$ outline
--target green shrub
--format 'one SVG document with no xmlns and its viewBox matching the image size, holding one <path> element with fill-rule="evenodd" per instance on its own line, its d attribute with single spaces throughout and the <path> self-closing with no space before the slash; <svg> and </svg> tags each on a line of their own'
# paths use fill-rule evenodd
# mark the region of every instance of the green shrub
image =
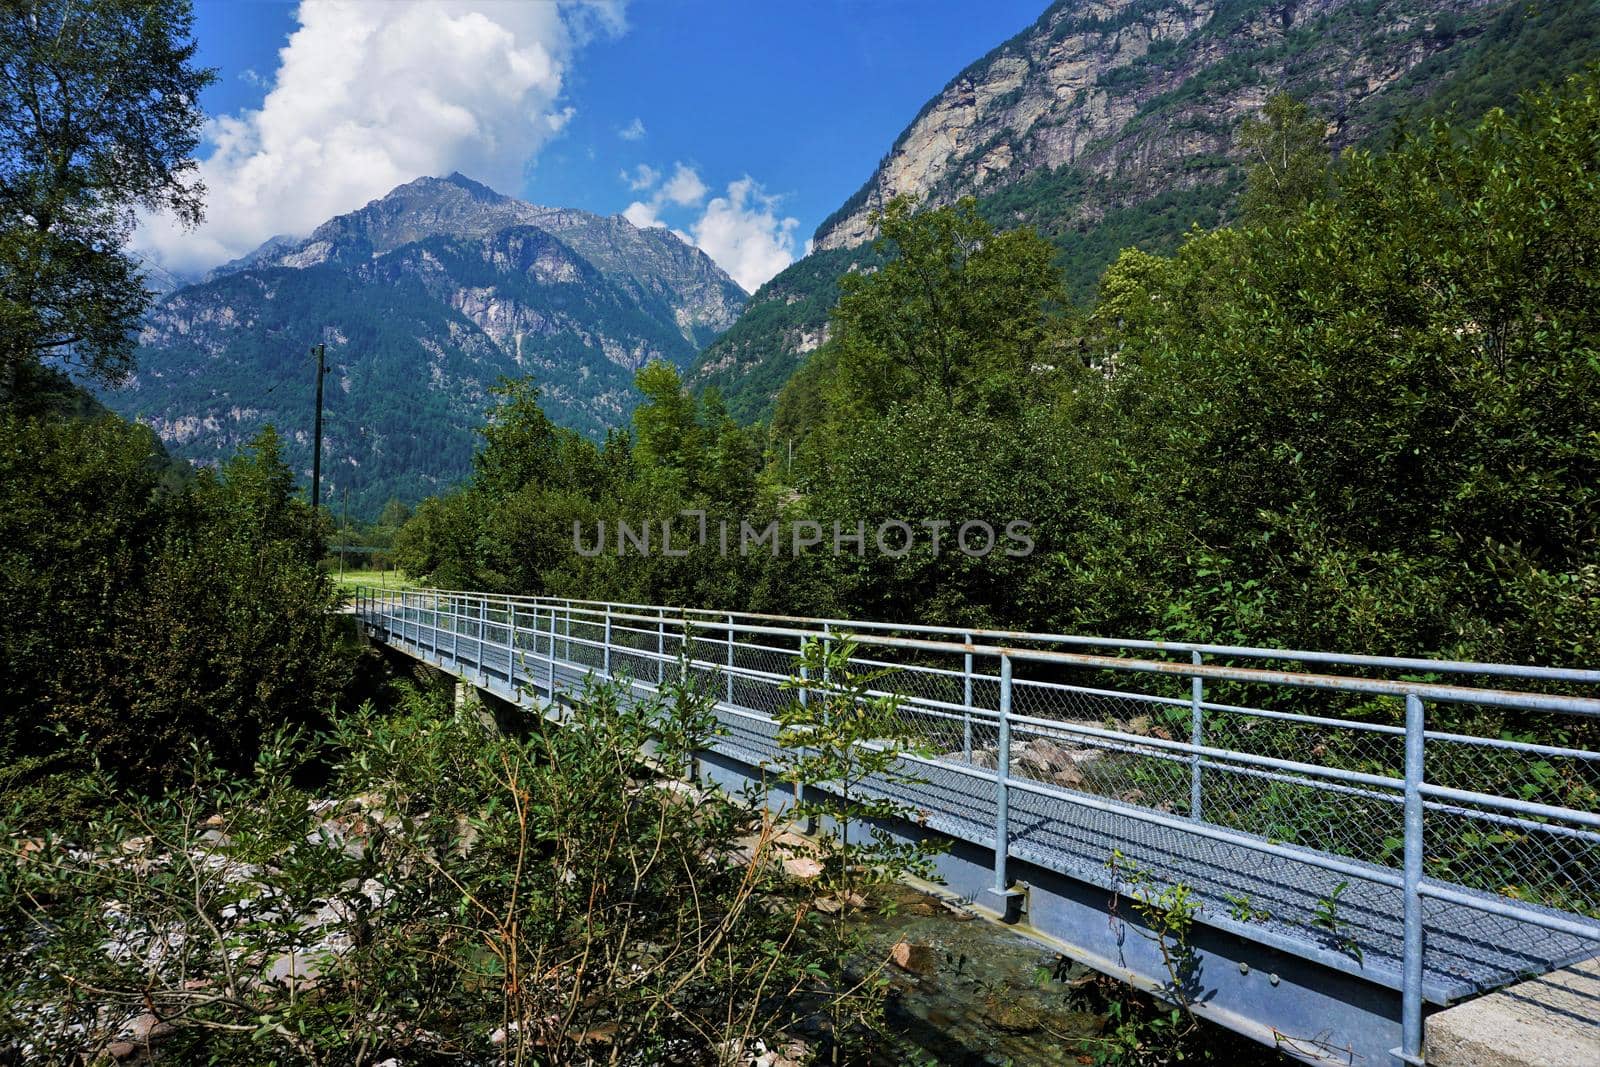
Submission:
<svg viewBox="0 0 1600 1067">
<path fill-rule="evenodd" d="M 317 566 L 322 541 L 305 506 L 293 498 L 293 482 L 269 430 L 218 475 L 208 472 L 172 488 L 164 455 L 149 430 L 110 417 L 91 420 L 0 417 L 0 585 L 9 608 L 0 619 L 0 642 L 7 650 L 0 695 L 9 713 L 0 725 L 0 755 L 14 765 L 3 789 L 21 788 L 17 760 L 34 759 L 39 773 L 56 773 L 97 760 L 131 780 L 149 782 L 187 759 L 191 744 L 211 748 L 226 762 L 248 766 L 263 730 L 307 720 L 335 697 L 343 677 L 343 659 L 336 647 L 331 583 Z"/>
<path fill-rule="evenodd" d="M 763 1041 L 775 1048 L 787 1023 L 786 997 L 808 960 L 797 933 L 801 918 L 767 859 L 774 828 L 753 809 L 651 774 L 637 755 L 649 743 L 663 766 L 678 766 L 690 746 L 703 744 L 712 719 L 692 692 L 636 707 L 620 703 L 616 688 L 596 688 L 576 699 L 569 727 L 530 717 L 520 738 L 495 733 L 472 706 L 454 708 L 444 695 L 412 691 L 393 716 L 365 708 L 336 719 L 316 744 L 283 732 L 270 741 L 250 776 L 230 777 L 202 756 L 190 787 L 144 801 L 107 789 L 96 812 L 34 841 L 0 827 L 12 853 L 0 859 L 0 969 L 13 978 L 0 993 L 0 1055 L 51 1063 L 104 1053 L 139 1018 L 173 1027 L 161 1046 L 172 1061 L 222 1064 L 412 1062 L 716 1062 Z M 313 758 L 334 769 L 320 796 L 293 785 Z"/>
</svg>

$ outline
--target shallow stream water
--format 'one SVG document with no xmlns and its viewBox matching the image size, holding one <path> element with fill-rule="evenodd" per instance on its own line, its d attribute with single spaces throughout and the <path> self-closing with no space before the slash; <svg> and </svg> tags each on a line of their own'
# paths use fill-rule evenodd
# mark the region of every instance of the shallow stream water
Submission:
<svg viewBox="0 0 1600 1067">
<path fill-rule="evenodd" d="M 939 1063 L 969 1067 L 1048 1067 L 1094 1063 L 1110 1049 L 1105 1037 L 1107 998 L 1132 998 L 1134 991 L 1100 976 L 1049 947 L 995 923 L 953 909 L 938 899 L 905 886 L 887 890 L 892 908 L 875 907 L 861 914 L 875 945 L 887 952 L 899 941 L 912 947 L 912 970 L 890 963 L 885 972 L 891 981 L 890 1018 L 895 1030 Z M 1211 1051 L 1214 1062 L 1256 1067 L 1284 1062 L 1273 1052 L 1204 1023 L 1192 1048 L 1197 1058 Z M 882 1062 L 898 1062 L 901 1057 L 886 1057 Z"/>
</svg>

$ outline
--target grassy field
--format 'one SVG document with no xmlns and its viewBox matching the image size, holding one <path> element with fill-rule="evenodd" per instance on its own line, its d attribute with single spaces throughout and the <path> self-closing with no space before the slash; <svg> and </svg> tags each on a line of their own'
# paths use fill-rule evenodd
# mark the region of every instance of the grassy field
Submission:
<svg viewBox="0 0 1600 1067">
<path fill-rule="evenodd" d="M 358 586 L 367 586 L 394 589 L 410 589 L 419 588 L 418 583 L 407 578 L 403 572 L 391 569 L 386 571 L 346 569 L 341 578 L 336 568 L 331 573 L 342 592 L 351 592 Z"/>
</svg>

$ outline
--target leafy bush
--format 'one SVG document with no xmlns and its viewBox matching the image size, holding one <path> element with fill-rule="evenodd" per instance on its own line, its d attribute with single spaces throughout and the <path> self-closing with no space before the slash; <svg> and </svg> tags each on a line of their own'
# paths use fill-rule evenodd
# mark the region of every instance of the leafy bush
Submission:
<svg viewBox="0 0 1600 1067">
<path fill-rule="evenodd" d="M 596 688 L 577 699 L 567 726 L 532 716 L 522 737 L 497 735 L 471 706 L 453 708 L 444 695 L 413 689 L 393 716 L 367 708 L 335 718 L 331 732 L 313 742 L 286 732 L 274 736 L 249 777 L 230 777 L 202 756 L 190 787 L 144 801 L 107 789 L 98 810 L 46 837 L 20 837 L 0 827 L 12 850 L 0 863 L 0 967 L 14 979 L 0 994 L 0 1053 L 51 1063 L 104 1052 L 133 1033 L 154 1033 L 176 1061 L 370 1063 L 398 1055 L 410 1062 L 718 1062 L 783 1037 L 786 998 L 806 961 L 800 918 L 768 858 L 773 829 L 755 810 L 651 774 L 637 755 L 649 743 L 663 766 L 677 766 L 712 726 L 703 701 L 686 689 L 648 705 L 623 703 L 616 688 Z M 321 796 L 294 786 L 312 759 L 335 768 Z"/>
<path fill-rule="evenodd" d="M 0 681 L 0 697 L 11 711 L 0 728 L 0 753 L 13 763 L 0 788 L 15 789 L 40 776 L 98 760 L 128 777 L 149 780 L 186 760 L 192 743 L 213 748 L 225 758 L 248 766 L 261 733 L 283 723 L 304 722 L 335 697 L 343 678 L 330 583 L 317 566 L 322 541 L 305 506 L 293 498 L 292 476 L 279 458 L 276 437 L 267 432 L 218 475 L 204 471 L 181 487 L 163 486 L 167 463 L 149 430 L 111 418 L 83 420 L 0 417 L 0 574 L 9 607 L 0 624 L 8 664 Z"/>
</svg>

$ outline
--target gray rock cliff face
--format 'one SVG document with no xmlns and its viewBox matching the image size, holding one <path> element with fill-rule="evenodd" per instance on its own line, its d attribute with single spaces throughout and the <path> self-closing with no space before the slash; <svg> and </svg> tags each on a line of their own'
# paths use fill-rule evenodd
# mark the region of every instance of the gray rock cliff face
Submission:
<svg viewBox="0 0 1600 1067">
<path fill-rule="evenodd" d="M 499 377 L 534 374 L 554 422 L 597 435 L 625 423 L 637 397 L 630 384 L 635 369 L 657 358 L 683 366 L 737 318 L 746 295 L 710 258 L 663 228 L 639 229 L 625 219 L 525 203 L 458 175 L 418 179 L 297 239 L 280 237 L 160 299 L 142 326 L 137 375 L 126 387 L 103 394 L 107 406 L 152 425 L 175 455 L 204 465 L 222 462 L 268 422 L 278 427 L 293 467 L 309 470 L 311 386 L 306 351 L 315 342 L 328 345 L 325 492 L 351 491 L 354 508 L 375 512 L 390 495 L 412 500 L 457 482 L 470 471 L 474 435 Z"/>
<path fill-rule="evenodd" d="M 1073 164 L 1100 176 L 1125 179 L 1135 195 L 1212 180 L 1227 163 L 1238 123 L 1279 87 L 1294 89 L 1335 120 L 1335 145 L 1367 133 L 1363 106 L 1428 58 L 1454 44 L 1452 36 L 1415 32 L 1477 8 L 1504 6 L 1496 0 L 1283 0 L 1245 4 L 1224 0 L 1060 0 L 1026 31 L 962 72 L 911 122 L 850 206 L 817 231 L 815 249 L 849 248 L 872 238 L 868 213 L 899 194 L 936 205 L 964 195 L 981 195 L 1035 172 Z"/>
<path fill-rule="evenodd" d="M 873 265 L 871 212 L 900 195 L 927 208 L 971 196 L 995 226 L 1031 225 L 1057 244 L 1074 298 L 1089 300 L 1100 273 L 1122 246 L 1168 252 L 1191 226 L 1226 224 L 1245 164 L 1236 147 L 1240 124 L 1278 91 L 1289 91 L 1329 121 L 1329 149 L 1377 144 L 1396 119 L 1424 106 L 1436 115 L 1456 102 L 1474 119 L 1485 106 L 1509 104 L 1532 77 L 1556 77 L 1597 57 L 1579 45 L 1565 49 L 1559 70 L 1548 55 L 1556 41 L 1574 40 L 1573 25 L 1600 18 L 1600 0 L 1532 7 L 1521 0 L 1055 0 L 1033 24 L 960 72 L 913 117 L 862 187 L 818 227 L 811 251 L 752 295 L 739 321 L 705 350 L 690 374 L 696 387 L 718 386 L 739 419 L 770 417 L 778 390 L 809 353 L 825 342 L 839 275 Z"/>
</svg>

